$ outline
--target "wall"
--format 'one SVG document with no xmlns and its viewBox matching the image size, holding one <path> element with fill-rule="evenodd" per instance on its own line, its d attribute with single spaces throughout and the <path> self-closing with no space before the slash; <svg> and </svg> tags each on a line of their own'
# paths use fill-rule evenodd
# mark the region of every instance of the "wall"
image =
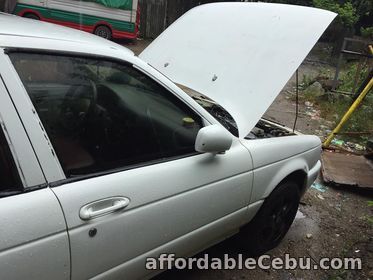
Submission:
<svg viewBox="0 0 373 280">
<path fill-rule="evenodd" d="M 146 38 L 154 38 L 158 36 L 161 32 L 171 24 L 178 18 L 187 11 L 192 8 L 200 4 L 211 2 L 221 2 L 223 1 L 195 0 L 139 0 L 140 10 L 141 8 L 140 29 L 140 36 Z"/>
<path fill-rule="evenodd" d="M 4 11 L 5 0 L 0 0 L 0 12 Z"/>
<path fill-rule="evenodd" d="M 166 16 L 168 0 L 140 0 L 139 3 L 141 15 L 140 16 L 140 36 L 146 38 L 154 38 L 158 36 L 166 27 Z"/>
</svg>

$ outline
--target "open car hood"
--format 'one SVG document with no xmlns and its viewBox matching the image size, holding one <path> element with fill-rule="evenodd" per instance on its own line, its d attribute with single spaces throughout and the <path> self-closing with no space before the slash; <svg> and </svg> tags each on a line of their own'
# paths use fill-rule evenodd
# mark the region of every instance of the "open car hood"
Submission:
<svg viewBox="0 0 373 280">
<path fill-rule="evenodd" d="M 155 68 L 176 83 L 182 84 L 207 96 L 223 106 L 234 118 L 237 124 L 240 137 L 245 137 L 251 130 L 262 116 L 334 18 L 337 14 L 327 11 L 313 8 L 289 5 L 262 3 L 216 3 L 199 6 L 191 10 L 181 17 L 169 27 L 140 54 L 140 58 Z"/>
</svg>

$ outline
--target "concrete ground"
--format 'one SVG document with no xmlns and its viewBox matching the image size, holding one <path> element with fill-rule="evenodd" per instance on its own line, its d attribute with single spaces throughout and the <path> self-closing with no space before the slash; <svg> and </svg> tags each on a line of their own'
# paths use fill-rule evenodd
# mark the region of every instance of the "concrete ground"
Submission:
<svg viewBox="0 0 373 280">
<path fill-rule="evenodd" d="M 336 270 L 317 270 L 309 271 L 297 269 L 293 270 L 237 270 L 173 270 L 165 272 L 155 278 L 159 280 L 172 279 L 288 279 L 373 279 L 373 207 L 368 205 L 368 200 L 373 200 L 372 193 L 362 193 L 347 189 L 339 189 L 324 185 L 324 192 L 311 187 L 302 199 L 298 214 L 291 228 L 279 246 L 267 253 L 274 257 L 281 257 L 288 253 L 292 257 L 310 257 L 315 264 L 320 258 L 327 257 L 333 258 L 338 257 L 361 257 L 363 269 L 358 271 Z M 266 117 L 292 127 L 295 115 L 295 107 L 294 96 L 290 93 L 294 87 L 294 76 L 265 114 Z M 308 109 L 304 104 L 300 104 L 300 113 L 296 128 L 304 133 L 316 134 L 324 123 L 322 119 L 312 118 L 306 113 Z M 233 257 L 240 252 L 231 248 L 230 243 L 225 241 L 201 253 L 202 257 L 206 253 L 213 257 L 220 257 L 227 252 Z M 303 74 L 317 75 L 320 65 L 312 63 L 303 63 L 299 70 L 301 78 Z M 139 54 L 144 47 L 148 45 L 149 41 L 138 40 L 133 42 L 120 42 Z"/>
</svg>

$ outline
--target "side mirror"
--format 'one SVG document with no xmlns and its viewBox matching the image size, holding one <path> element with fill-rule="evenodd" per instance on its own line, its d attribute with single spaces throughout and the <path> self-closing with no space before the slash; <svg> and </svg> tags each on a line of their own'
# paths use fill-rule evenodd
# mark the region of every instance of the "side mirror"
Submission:
<svg viewBox="0 0 373 280">
<path fill-rule="evenodd" d="M 232 135 L 227 131 L 219 125 L 215 124 L 201 128 L 198 133 L 196 139 L 195 146 L 195 150 L 199 152 L 206 153 L 223 153 L 228 150 L 229 150 L 232 144 Z"/>
</svg>

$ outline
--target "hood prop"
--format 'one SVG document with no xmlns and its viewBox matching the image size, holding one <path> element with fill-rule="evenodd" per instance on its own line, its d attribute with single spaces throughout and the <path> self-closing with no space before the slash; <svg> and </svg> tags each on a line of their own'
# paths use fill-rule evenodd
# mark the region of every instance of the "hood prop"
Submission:
<svg viewBox="0 0 373 280">
<path fill-rule="evenodd" d="M 294 133 L 298 117 L 299 111 L 299 97 L 298 80 L 298 68 L 296 71 L 296 114 L 293 126 L 293 133 Z"/>
</svg>

